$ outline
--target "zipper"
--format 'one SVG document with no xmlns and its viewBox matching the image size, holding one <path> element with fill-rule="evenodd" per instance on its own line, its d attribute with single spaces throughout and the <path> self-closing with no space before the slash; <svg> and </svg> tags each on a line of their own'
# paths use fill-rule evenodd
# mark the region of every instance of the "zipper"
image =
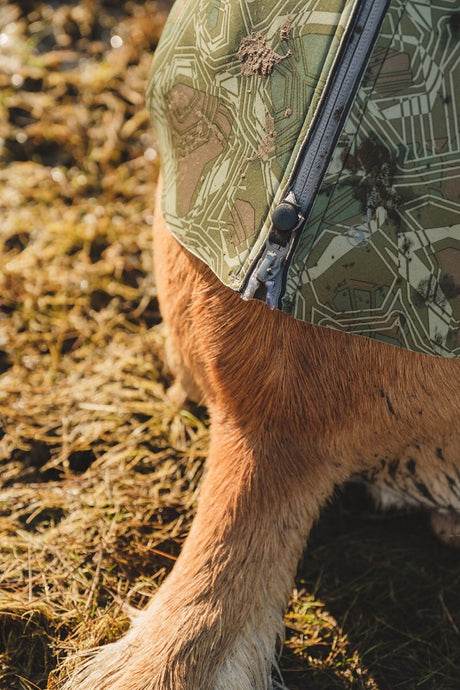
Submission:
<svg viewBox="0 0 460 690">
<path fill-rule="evenodd" d="M 369 60 L 385 15 L 391 0 L 360 0 L 346 30 L 344 38 L 313 122 L 302 148 L 281 201 L 273 210 L 269 235 L 243 286 L 241 295 L 244 300 L 252 299 L 258 288 L 263 284 L 266 289 L 266 303 L 272 308 L 279 308 L 285 285 L 288 268 L 303 225 L 307 220 L 336 145 L 343 128 Z"/>
</svg>

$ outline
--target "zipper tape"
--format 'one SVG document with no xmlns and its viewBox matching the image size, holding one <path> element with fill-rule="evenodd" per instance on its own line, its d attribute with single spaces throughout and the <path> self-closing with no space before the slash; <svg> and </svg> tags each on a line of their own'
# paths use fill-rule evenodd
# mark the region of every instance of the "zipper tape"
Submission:
<svg viewBox="0 0 460 690">
<path fill-rule="evenodd" d="M 307 139 L 303 145 L 283 199 L 274 209 L 272 217 L 272 227 L 261 254 L 256 261 L 242 290 L 243 299 L 250 300 L 261 285 L 266 287 L 266 302 L 272 308 L 278 308 L 284 289 L 285 279 L 294 248 L 301 229 L 308 217 L 358 89 L 387 10 L 392 0 L 360 0 L 345 35 L 325 93 L 318 107 L 318 112 Z"/>
<path fill-rule="evenodd" d="M 389 0 L 361 0 L 344 41 L 343 50 L 339 58 L 326 95 L 320 107 L 320 112 L 304 150 L 293 173 L 292 183 L 288 187 L 294 194 L 303 216 L 307 218 L 352 104 L 368 62 L 389 4 Z"/>
</svg>

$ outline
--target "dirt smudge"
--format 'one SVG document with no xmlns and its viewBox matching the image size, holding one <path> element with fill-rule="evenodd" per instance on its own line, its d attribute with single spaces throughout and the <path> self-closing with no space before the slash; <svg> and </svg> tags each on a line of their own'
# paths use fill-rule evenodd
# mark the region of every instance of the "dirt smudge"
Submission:
<svg viewBox="0 0 460 690">
<path fill-rule="evenodd" d="M 280 55 L 273 50 L 268 46 L 266 37 L 260 32 L 252 32 L 250 35 L 242 39 L 237 55 L 241 65 L 241 74 L 247 77 L 254 75 L 261 77 L 267 77 L 271 75 L 276 65 L 293 54 L 289 51 L 284 55 Z"/>
<path fill-rule="evenodd" d="M 260 142 L 259 147 L 254 155 L 245 159 L 245 162 L 251 162 L 258 160 L 267 161 L 275 154 L 276 146 L 275 147 L 276 139 L 276 132 L 274 119 L 270 113 L 266 112 L 265 117 L 264 136 Z"/>
<path fill-rule="evenodd" d="M 400 199 L 392 184 L 396 168 L 396 160 L 381 142 L 375 138 L 369 137 L 361 142 L 353 155 L 347 150 L 343 157 L 344 168 L 355 174 L 364 171 L 365 176 L 355 188 L 355 194 L 363 203 L 363 213 L 368 221 L 372 218 L 378 205 L 385 208 L 388 215 L 399 226 L 399 218 L 397 210 Z"/>
<path fill-rule="evenodd" d="M 281 40 L 289 40 L 291 36 L 291 31 L 292 19 L 291 15 L 288 15 L 280 27 L 280 31 L 279 35 Z"/>
</svg>

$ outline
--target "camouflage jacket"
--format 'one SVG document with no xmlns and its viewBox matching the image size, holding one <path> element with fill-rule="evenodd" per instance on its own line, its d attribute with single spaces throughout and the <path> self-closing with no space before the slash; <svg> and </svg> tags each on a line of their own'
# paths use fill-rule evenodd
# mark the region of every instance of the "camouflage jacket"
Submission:
<svg viewBox="0 0 460 690">
<path fill-rule="evenodd" d="M 423 353 L 454 357 L 460 356 L 460 183 L 459 122 L 460 22 L 451 0 L 391 0 L 360 84 L 341 130 L 311 209 L 288 259 L 279 308 L 298 319 L 368 337 Z M 178 0 L 172 10 L 153 61 L 148 100 L 160 148 L 164 176 L 163 209 L 168 228 L 184 246 L 207 263 L 225 285 L 243 292 L 270 232 L 272 212 L 282 199 L 315 119 L 346 32 L 359 1 L 349 0 Z M 262 284 L 254 297 L 266 299 Z"/>
</svg>

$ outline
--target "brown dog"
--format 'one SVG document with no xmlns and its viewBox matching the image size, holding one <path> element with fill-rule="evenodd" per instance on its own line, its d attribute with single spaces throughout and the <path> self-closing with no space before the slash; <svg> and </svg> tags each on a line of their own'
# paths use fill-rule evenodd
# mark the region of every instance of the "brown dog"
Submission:
<svg viewBox="0 0 460 690">
<path fill-rule="evenodd" d="M 299 322 L 256 302 L 246 302 L 219 282 L 208 268 L 174 241 L 157 210 L 155 225 L 156 276 L 162 312 L 169 331 L 176 377 L 190 389 L 193 380 L 202 392 L 211 415 L 211 446 L 196 519 L 182 553 L 173 570 L 152 601 L 123 639 L 103 649 L 68 687 L 83 690 L 261 690 L 271 687 L 270 677 L 278 641 L 283 633 L 283 616 L 298 561 L 315 518 L 336 485 L 355 475 L 371 476 L 376 485 L 391 487 L 392 494 L 436 511 L 460 510 L 460 428 L 458 424 L 460 401 L 460 362 L 414 354 L 380 343 Z"/>
<path fill-rule="evenodd" d="M 282 266 L 305 219 L 307 231 L 294 250 L 293 285 L 304 271 L 313 280 L 322 231 L 327 235 L 325 264 L 342 263 L 333 293 L 339 298 L 342 284 L 379 285 L 380 295 L 409 296 L 424 313 L 431 351 L 454 356 L 458 346 L 456 331 L 458 296 L 453 265 L 458 254 L 458 237 L 454 228 L 457 200 L 451 89 L 458 22 L 440 7 L 429 21 L 414 3 L 359 2 L 328 3 L 266 2 L 203 3 L 177 2 L 158 50 L 148 94 L 159 135 L 165 182 L 165 216 L 171 229 L 199 256 L 212 256 L 229 286 L 241 278 L 243 264 L 257 258 L 246 283 L 235 286 L 249 299 L 264 285 L 270 305 L 280 305 Z M 169 332 L 169 358 L 178 389 L 206 401 L 211 417 L 211 446 L 197 514 L 182 553 L 166 581 L 124 638 L 100 651 L 65 688 L 77 690 L 268 690 L 296 566 L 314 520 L 336 486 L 355 476 L 371 482 L 382 503 L 414 504 L 432 510 L 434 528 L 445 541 L 460 542 L 460 362 L 417 354 L 378 342 L 315 326 L 270 309 L 259 301 L 245 302 L 173 238 L 157 205 L 155 232 L 156 278 L 161 309 Z M 382 338 L 391 338 L 390 326 L 404 327 L 399 308 L 380 312 L 369 296 L 368 311 L 376 311 Z M 359 91 L 355 92 L 374 43 L 376 52 Z M 308 230 L 310 212 L 323 229 Z M 313 259 L 306 251 L 311 233 L 315 236 Z M 436 261 L 426 248 L 429 238 L 436 244 Z M 260 234 L 269 214 L 270 233 Z M 361 269 L 346 273 L 359 260 Z M 440 44 L 447 46 L 440 64 Z"/>
</svg>

